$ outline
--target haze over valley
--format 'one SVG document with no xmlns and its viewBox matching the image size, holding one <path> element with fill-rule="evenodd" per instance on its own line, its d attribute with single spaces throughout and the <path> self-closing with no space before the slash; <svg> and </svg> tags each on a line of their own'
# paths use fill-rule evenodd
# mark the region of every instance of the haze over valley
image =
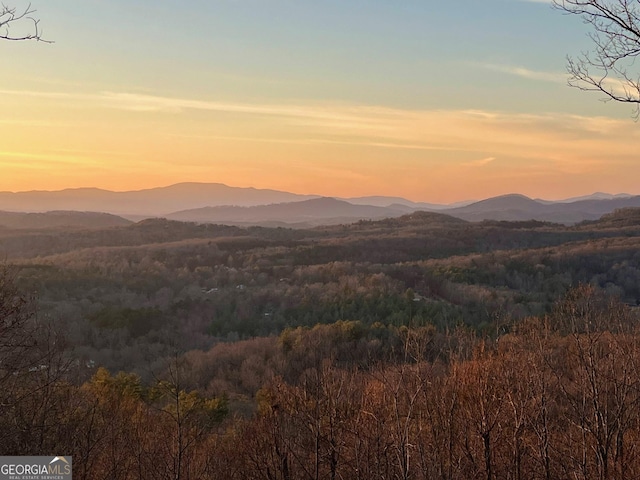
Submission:
<svg viewBox="0 0 640 480">
<path fill-rule="evenodd" d="M 83 225 L 89 227 L 92 221 L 103 227 L 114 221 L 109 215 L 91 217 L 86 213 L 74 216 L 71 212 L 94 212 L 120 216 L 131 221 L 157 217 L 189 222 L 291 227 L 302 228 L 402 216 L 415 211 L 440 212 L 469 221 L 498 220 L 520 221 L 535 220 L 569 224 L 596 219 L 619 208 L 640 207 L 640 196 L 601 193 L 555 201 L 533 199 L 517 194 L 505 195 L 479 201 L 468 201 L 447 205 L 412 201 L 399 197 L 377 196 L 339 199 L 314 195 L 300 195 L 282 191 L 232 187 L 221 184 L 185 183 L 152 189 L 124 192 L 117 192 L 88 188 L 57 191 L 0 192 L 0 226 L 37 228 L 40 220 L 42 227 Z M 68 220 L 66 224 L 61 212 L 66 212 Z M 21 212 L 32 215 L 17 215 Z"/>
</svg>

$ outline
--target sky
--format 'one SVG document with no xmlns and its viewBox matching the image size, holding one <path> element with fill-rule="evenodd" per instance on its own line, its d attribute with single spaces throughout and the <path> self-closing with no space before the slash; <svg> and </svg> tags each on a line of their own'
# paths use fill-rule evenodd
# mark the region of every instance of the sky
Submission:
<svg viewBox="0 0 640 480">
<path fill-rule="evenodd" d="M 0 81 L 0 191 L 15 191 L 94 187 L 120 191 L 150 188 L 181 182 L 216 182 L 234 186 L 278 189 L 299 193 L 346 197 L 373 195 L 401 196 L 416 201 L 447 203 L 519 192 L 534 198 L 558 199 L 598 192 L 640 194 L 640 125 L 633 120 L 631 108 L 567 86 L 566 57 L 590 48 L 587 25 L 554 9 L 544 0 L 459 0 L 455 2 L 428 0 L 133 0 L 31 0 L 45 38 L 55 43 L 0 41 L 0 58 L 5 59 Z M 6 0 L 7 4 L 23 9 L 29 2 Z"/>
</svg>

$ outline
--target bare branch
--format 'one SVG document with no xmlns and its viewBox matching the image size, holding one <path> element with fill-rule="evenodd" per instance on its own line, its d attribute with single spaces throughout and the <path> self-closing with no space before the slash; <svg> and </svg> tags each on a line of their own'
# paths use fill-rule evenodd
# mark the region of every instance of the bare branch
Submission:
<svg viewBox="0 0 640 480">
<path fill-rule="evenodd" d="M 4 40 L 17 41 L 33 40 L 48 43 L 53 43 L 52 41 L 46 40 L 42 37 L 42 31 L 39 25 L 39 20 L 32 16 L 36 11 L 30 4 L 23 10 L 19 10 L 15 7 L 10 7 L 4 4 L 0 4 L 0 39 Z M 14 34 L 11 29 L 14 27 L 20 27 L 20 31 Z"/>
<path fill-rule="evenodd" d="M 640 55 L 640 0 L 553 0 L 554 6 L 562 12 L 580 17 L 585 24 L 590 25 L 592 31 L 589 35 L 594 49 L 576 56 L 568 58 L 567 69 L 570 76 L 567 84 L 585 91 L 595 91 L 605 94 L 605 101 L 613 100 L 618 102 L 634 104 L 634 116 L 637 120 L 640 116 L 640 74 L 634 62 Z"/>
</svg>

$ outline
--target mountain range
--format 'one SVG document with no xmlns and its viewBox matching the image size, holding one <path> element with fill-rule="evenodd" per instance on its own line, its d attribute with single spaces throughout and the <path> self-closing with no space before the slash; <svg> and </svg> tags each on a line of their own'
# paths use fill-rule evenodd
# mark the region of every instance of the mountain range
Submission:
<svg viewBox="0 0 640 480">
<path fill-rule="evenodd" d="M 447 209 L 446 213 L 453 216 L 470 221 L 493 220 L 515 221 L 530 220 L 536 220 L 567 224 L 571 224 L 586 220 L 595 220 L 606 214 L 625 207 L 640 207 L 640 196 L 629 196 L 605 198 L 590 198 L 569 202 L 542 202 L 538 200 L 534 200 L 522 195 L 513 194 L 490 198 L 462 207 Z"/>
<path fill-rule="evenodd" d="M 68 189 L 57 191 L 0 192 L 0 211 L 40 212 L 54 210 L 65 210 L 106 212 L 118 215 L 145 217 L 163 216 L 175 211 L 222 205 L 249 206 L 298 201 L 319 197 L 312 195 L 301 195 L 276 190 L 233 187 L 217 183 L 178 183 L 170 186 L 139 190 L 118 192 L 94 188 Z"/>
<path fill-rule="evenodd" d="M 385 207 L 372 205 L 355 205 L 349 202 L 328 197 L 323 197 L 302 201 L 249 207 L 227 206 L 208 207 L 178 212 L 167 215 L 168 219 L 183 221 L 193 221 L 203 223 L 226 223 L 255 225 L 256 224 L 274 226 L 280 223 L 284 225 L 306 227 L 321 225 L 348 223 L 363 219 L 379 219 L 402 216 L 417 210 L 402 204 L 393 204 Z"/>
<path fill-rule="evenodd" d="M 479 201 L 470 201 L 447 205 L 411 201 L 400 197 L 375 196 L 352 198 L 333 198 L 264 189 L 232 187 L 215 183 L 181 183 L 170 186 L 136 191 L 118 192 L 91 188 L 71 189 L 56 191 L 0 192 L 0 225 L 10 228 L 93 227 L 121 225 L 128 221 L 115 215 L 131 220 L 158 217 L 190 222 L 297 227 L 350 223 L 360 220 L 373 220 L 404 215 L 419 211 L 441 212 L 466 221 L 496 220 L 515 221 L 535 220 L 569 224 L 596 219 L 617 209 L 628 207 L 640 207 L 640 197 L 626 194 L 611 195 L 599 192 L 592 195 L 557 201 L 533 199 L 517 194 L 504 195 Z M 104 212 L 111 216 L 90 215 L 85 212 Z"/>
</svg>

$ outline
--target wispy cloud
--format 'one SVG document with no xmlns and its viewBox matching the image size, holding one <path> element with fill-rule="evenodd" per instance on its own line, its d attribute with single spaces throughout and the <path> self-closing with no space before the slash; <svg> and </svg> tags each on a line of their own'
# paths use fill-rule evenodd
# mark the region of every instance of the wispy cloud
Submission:
<svg viewBox="0 0 640 480">
<path fill-rule="evenodd" d="M 496 157 L 488 157 L 486 158 L 485 158 L 468 162 L 462 164 L 463 166 L 476 167 L 482 167 L 487 165 L 491 163 L 496 160 Z"/>
<path fill-rule="evenodd" d="M 66 122 L 33 120 L 29 119 L 0 118 L 0 125 L 24 126 L 25 127 L 45 127 L 49 128 L 53 127 L 58 128 L 67 128 L 72 127 L 77 125 Z"/>
<path fill-rule="evenodd" d="M 59 92 L 32 90 L 0 90 L 0 95 L 14 96 L 60 100 L 94 100 L 100 98 L 95 94 L 85 94 L 79 93 Z"/>
<path fill-rule="evenodd" d="M 470 62 L 471 65 L 493 71 L 499 72 L 518 77 L 533 80 L 557 83 L 562 83 L 566 84 L 567 80 L 567 74 L 565 73 L 541 71 L 534 70 L 521 66 L 506 65 L 487 63 Z M 526 0 L 530 2 L 535 0 Z"/>
<path fill-rule="evenodd" d="M 98 162 L 90 156 L 75 156 L 60 154 L 41 152 L 7 151 L 0 151 L 0 163 L 4 166 L 9 165 L 9 161 L 3 159 L 6 158 L 14 160 L 28 160 L 31 162 L 23 162 L 19 164 L 24 168 L 29 168 L 36 169 L 40 168 L 44 165 L 65 165 L 71 167 L 79 165 L 85 165 Z"/>
<path fill-rule="evenodd" d="M 53 100 L 55 107 L 60 102 L 86 108 L 119 110 L 129 112 L 154 112 L 159 115 L 168 115 L 167 128 L 152 135 L 196 137 L 206 141 L 240 145 L 244 142 L 309 145 L 341 145 L 368 148 L 414 151 L 425 158 L 448 158 L 452 155 L 438 155 L 438 152 L 459 152 L 457 166 L 480 167 L 488 165 L 498 157 L 505 166 L 512 159 L 531 155 L 564 165 L 564 169 L 581 168 L 587 165 L 586 158 L 594 159 L 590 168 L 605 164 L 612 158 L 627 158 L 640 140 L 640 132 L 633 122 L 602 117 L 588 117 L 556 113 L 533 115 L 529 114 L 476 110 L 415 110 L 369 105 L 353 105 L 336 103 L 278 104 L 235 102 L 184 98 L 124 92 L 77 93 L 1 90 L 0 94 Z M 484 67 L 514 75 L 548 81 L 559 81 L 562 75 L 503 65 L 478 64 Z M 185 128 L 184 122 L 170 120 L 173 115 L 187 115 L 195 111 L 212 113 L 208 123 L 200 123 L 196 130 Z M 227 114 L 243 117 L 241 121 L 228 128 Z M 146 126 L 146 115 L 140 122 Z"/>
<path fill-rule="evenodd" d="M 508 65 L 476 62 L 468 62 L 469 65 L 480 68 L 526 79 L 567 85 L 572 83 L 570 74 L 566 72 L 563 73 L 534 70 L 521 66 Z M 601 80 L 603 88 L 615 94 L 622 96 L 630 96 L 638 98 L 637 91 L 635 86 L 619 78 L 614 78 L 606 77 Z M 531 2 L 542 3 L 542 0 L 522 0 Z M 596 87 L 592 89 L 597 91 Z M 575 83 L 580 84 L 580 82 Z"/>
<path fill-rule="evenodd" d="M 294 104 L 261 104 L 237 103 L 161 96 L 124 92 L 77 93 L 24 90 L 0 90 L 0 95 L 36 98 L 67 102 L 75 102 L 80 105 L 137 112 L 150 112 L 179 114 L 189 111 L 205 111 L 223 113 L 286 118 L 295 119 L 299 122 L 311 121 L 315 124 L 319 122 L 351 129 L 364 128 L 368 129 L 377 128 L 378 124 L 374 123 L 371 114 L 376 112 L 380 117 L 397 115 L 399 113 L 391 109 L 383 109 L 376 107 L 304 105 Z"/>
</svg>

